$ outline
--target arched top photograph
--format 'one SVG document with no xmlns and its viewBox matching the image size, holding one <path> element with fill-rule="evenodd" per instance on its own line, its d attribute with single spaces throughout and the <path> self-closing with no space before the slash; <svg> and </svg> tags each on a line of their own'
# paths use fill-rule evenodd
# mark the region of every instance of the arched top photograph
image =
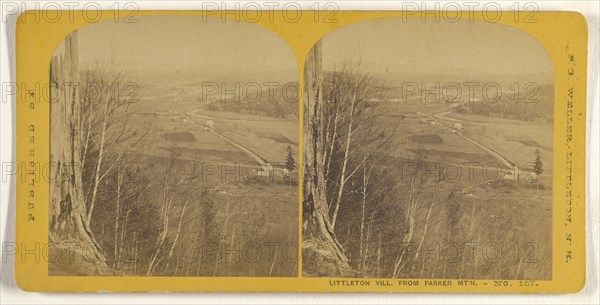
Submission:
<svg viewBox="0 0 600 305">
<path fill-rule="evenodd" d="M 140 16 L 137 23 L 116 22 L 112 19 L 85 26 L 67 36 L 57 49 L 51 62 L 50 161 L 58 165 L 49 171 L 55 182 L 50 186 L 49 259 L 49 275 L 180 276 L 188 277 L 225 276 L 289 277 L 297 275 L 297 262 L 281 249 L 275 253 L 253 248 L 253 260 L 240 260 L 227 256 L 228 249 L 243 244 L 270 242 L 283 245 L 298 241 L 298 129 L 299 97 L 297 60 L 289 45 L 271 30 L 257 24 L 206 16 L 164 16 Z M 68 240 L 89 244 L 89 251 L 80 252 L 66 248 Z M 64 259 L 66 253 L 77 258 L 76 263 Z"/>
<path fill-rule="evenodd" d="M 307 277 L 352 277 L 430 279 L 494 279 L 499 278 L 547 280 L 552 278 L 552 209 L 554 126 L 554 70 L 552 60 L 543 45 L 532 36 L 514 27 L 496 23 L 464 19 L 453 23 L 415 18 L 375 19 L 353 23 L 329 32 L 317 42 L 308 55 L 305 66 L 304 166 L 309 176 L 305 176 L 303 244 L 303 274 Z M 534 242 L 538 260 L 531 264 L 515 263 L 506 255 L 492 261 L 484 259 L 498 245 L 524 245 Z M 471 258 L 461 254 L 469 244 L 474 253 Z M 433 250 L 436 258 L 422 252 Z"/>
</svg>

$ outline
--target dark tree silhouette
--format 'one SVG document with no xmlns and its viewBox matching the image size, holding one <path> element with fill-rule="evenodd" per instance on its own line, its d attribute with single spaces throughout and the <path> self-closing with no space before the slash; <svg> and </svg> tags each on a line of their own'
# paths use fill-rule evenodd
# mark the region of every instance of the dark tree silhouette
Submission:
<svg viewBox="0 0 600 305">
<path fill-rule="evenodd" d="M 533 170 L 535 174 L 539 176 L 540 175 L 544 172 L 542 159 L 539 149 L 536 149 L 535 153 L 536 157 L 534 164 Z"/>
<path fill-rule="evenodd" d="M 287 148 L 287 152 L 286 163 L 285 168 L 290 172 L 294 171 L 296 168 L 295 161 L 293 157 L 292 149 L 288 144 Z"/>
<path fill-rule="evenodd" d="M 540 187 L 540 183 L 539 176 L 544 172 L 543 165 L 542 157 L 541 157 L 539 149 L 536 149 L 535 154 L 536 156 L 533 167 L 533 172 L 535 173 L 536 177 L 535 176 L 535 181 L 537 185 L 537 189 L 541 188 Z"/>
</svg>

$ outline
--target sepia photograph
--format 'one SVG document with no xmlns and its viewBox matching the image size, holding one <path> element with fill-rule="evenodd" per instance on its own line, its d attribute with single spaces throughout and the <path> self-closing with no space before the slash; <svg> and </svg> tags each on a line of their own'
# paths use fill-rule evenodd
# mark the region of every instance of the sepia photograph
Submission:
<svg viewBox="0 0 600 305">
<path fill-rule="evenodd" d="M 547 50 L 532 36 L 512 26 L 476 20 L 461 19 L 456 22 L 437 22 L 432 18 L 426 22 L 419 18 L 374 19 L 348 25 L 330 32 L 316 43 L 307 57 L 304 70 L 302 267 L 303 277 L 431 279 L 426 285 L 450 285 L 445 279 L 552 280 L 552 228 L 554 89 L 554 68 Z M 418 285 L 418 281 L 399 281 L 400 285 Z"/>
<path fill-rule="evenodd" d="M 598 300 L 597 271 L 597 188 L 598 148 L 594 113 L 598 50 L 597 4 L 491 3 L 443 3 L 361 4 L 345 2 L 197 3 L 159 5 L 143 2 L 87 3 L 8 5 L 1 10 L 7 16 L 2 38 L 3 95 L 3 171 L 0 294 L 6 303 L 108 303 L 255 302 L 351 302 L 466 303 L 497 302 L 490 294 L 551 304 Z"/>
<path fill-rule="evenodd" d="M 135 23 L 109 20 L 87 25 L 69 34 L 57 48 L 51 61 L 50 148 L 50 188 L 48 270 L 50 276 L 79 275 L 98 276 L 259 277 L 298 277 L 299 202 L 298 198 L 299 96 L 297 59 L 288 44 L 275 33 L 259 25 L 214 16 L 157 16 L 138 16 Z"/>
</svg>

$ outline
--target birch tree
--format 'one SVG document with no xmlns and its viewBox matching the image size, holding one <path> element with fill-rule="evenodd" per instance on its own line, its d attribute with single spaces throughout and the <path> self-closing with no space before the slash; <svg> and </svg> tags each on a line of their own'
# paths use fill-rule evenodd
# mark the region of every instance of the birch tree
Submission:
<svg viewBox="0 0 600 305">
<path fill-rule="evenodd" d="M 327 148 L 324 152 L 325 173 L 328 186 L 327 188 L 333 199 L 330 203 L 332 226 L 335 230 L 340 207 L 342 204 L 347 184 L 360 170 L 370 157 L 388 143 L 395 133 L 395 127 L 391 124 L 385 124 L 376 120 L 382 115 L 376 102 L 382 100 L 385 94 L 382 83 L 370 73 L 362 70 L 360 63 L 355 66 L 345 65 L 330 72 L 327 76 L 324 91 L 325 109 L 324 144 Z"/>
<path fill-rule="evenodd" d="M 123 92 L 124 78 L 121 73 L 112 71 L 108 68 L 96 67 L 84 73 L 85 85 L 82 89 L 83 91 L 81 110 L 82 118 L 79 123 L 82 152 L 80 158 L 82 167 L 91 166 L 90 178 L 84 199 L 87 207 L 86 221 L 90 223 L 97 203 L 100 184 L 136 146 L 142 142 L 150 131 L 150 127 L 143 124 L 129 124 L 129 117 L 131 116 L 130 103 Z M 140 131 L 143 127 L 144 131 Z"/>
<path fill-rule="evenodd" d="M 50 146 L 51 175 L 52 179 L 50 186 L 51 201 L 50 206 L 50 224 L 49 237 L 51 244 L 58 246 L 66 242 L 74 242 L 90 255 L 89 259 L 93 259 L 97 269 L 97 273 L 106 273 L 106 260 L 99 245 L 96 241 L 87 221 L 86 208 L 83 193 L 82 170 L 80 165 L 81 155 L 81 137 L 79 126 L 81 120 L 79 87 L 75 85 L 79 80 L 77 52 L 77 31 L 66 38 L 56 51 L 51 63 L 51 81 L 63 89 L 59 91 L 54 86 L 51 90 L 51 97 L 50 114 L 51 118 L 50 131 L 52 142 Z M 49 247 L 49 257 L 56 257 L 56 247 Z"/>
<path fill-rule="evenodd" d="M 148 276 L 152 276 L 162 259 L 162 252 L 166 241 L 171 219 L 171 212 L 175 195 L 172 184 L 173 176 L 177 159 L 177 154 L 174 152 L 170 157 L 162 179 L 163 185 L 162 195 L 159 204 L 160 204 L 159 221 L 159 233 L 154 251 L 152 252 L 146 274 Z"/>
</svg>

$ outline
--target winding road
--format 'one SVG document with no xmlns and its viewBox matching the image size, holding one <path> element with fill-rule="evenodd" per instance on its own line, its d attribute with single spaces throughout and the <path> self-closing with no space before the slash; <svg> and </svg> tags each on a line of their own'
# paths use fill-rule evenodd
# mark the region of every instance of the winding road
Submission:
<svg viewBox="0 0 600 305">
<path fill-rule="evenodd" d="M 225 118 L 218 118 L 206 117 L 206 116 L 194 113 L 193 116 L 187 113 L 173 112 L 176 114 L 183 116 L 190 121 L 197 123 L 207 128 L 209 132 L 217 136 L 238 149 L 262 166 L 269 166 L 269 163 L 263 158 L 258 155 L 258 154 L 239 143 L 219 133 L 213 128 L 205 123 L 194 120 L 193 117 L 203 117 L 222 120 L 228 120 Z"/>
<path fill-rule="evenodd" d="M 456 134 L 475 145 L 476 146 L 497 160 L 503 165 L 511 170 L 515 167 L 515 163 L 509 160 L 491 148 L 465 135 L 463 132 L 457 131 Z M 464 121 L 452 119 L 448 120 L 448 118 L 444 116 L 445 117 L 438 116 L 439 114 L 430 115 L 426 114 L 424 115 L 442 126 L 446 127 L 452 130 L 455 128 L 445 121 L 458 122 L 464 122 Z M 443 115 L 446 113 L 440 113 Z"/>
</svg>

